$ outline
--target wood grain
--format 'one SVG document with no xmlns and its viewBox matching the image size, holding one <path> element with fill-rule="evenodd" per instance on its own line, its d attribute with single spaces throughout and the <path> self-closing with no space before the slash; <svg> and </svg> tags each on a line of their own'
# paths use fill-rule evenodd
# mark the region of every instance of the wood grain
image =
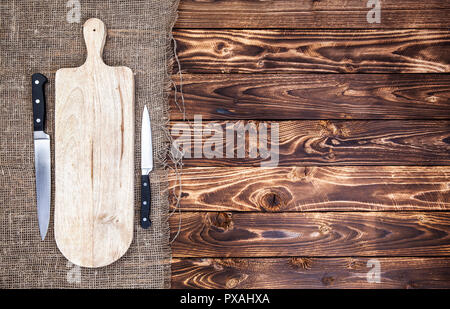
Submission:
<svg viewBox="0 0 450 309">
<path fill-rule="evenodd" d="M 447 1 L 434 0 L 430 1 L 409 0 L 405 1 L 383 0 L 381 6 L 381 23 L 368 23 L 366 17 L 370 8 L 367 8 L 367 1 L 353 0 L 348 0 L 344 2 L 338 0 L 304 1 L 292 0 L 258 1 L 234 0 L 225 1 L 219 0 L 200 1 L 196 0 L 182 0 L 179 7 L 179 16 L 175 27 L 182 28 L 366 28 L 446 28 L 448 24 L 448 11 L 450 7 Z"/>
<path fill-rule="evenodd" d="M 181 215 L 181 231 L 172 245 L 172 253 L 174 257 L 271 257 L 304 256 L 314 257 L 379 256 L 450 256 L 450 212 L 349 212 L 305 213 L 264 213 L 190 212 L 173 215 L 170 220 L 172 238 L 176 232 Z"/>
<path fill-rule="evenodd" d="M 172 288 L 349 288 L 450 288 L 450 211 L 449 167 L 450 159 L 450 77 L 446 73 L 450 72 L 450 33 L 448 26 L 450 3 L 436 0 L 382 1 L 381 23 L 368 24 L 366 1 L 350 0 L 344 2 L 336 0 L 306 1 L 182 0 L 174 32 L 182 70 L 186 118 L 192 120 L 196 114 L 224 129 L 227 122 L 241 126 L 268 122 L 279 126 L 279 164 L 273 169 L 260 168 L 261 158 L 249 158 L 248 143 L 244 158 L 185 158 L 182 176 L 180 213 L 169 218 L 173 239 L 181 219 L 181 230 L 173 245 Z M 374 257 L 381 263 L 381 283 L 367 283 L 367 262 Z M 171 120 L 185 119 L 171 96 Z M 170 190 L 175 189 L 177 176 L 169 174 Z M 172 129 L 183 124 L 174 120 Z M 174 75 L 175 82 L 179 85 L 178 75 Z M 225 149 L 225 136 L 220 139 Z M 173 138 L 180 137 L 172 130 Z M 193 150 L 192 144 L 184 150 Z"/>
<path fill-rule="evenodd" d="M 181 289 L 199 288 L 218 289 L 271 289 L 276 288 L 280 289 L 315 288 L 403 288 L 450 288 L 450 258 L 418 258 L 414 257 L 396 258 L 364 258 L 358 257 L 328 258 L 291 257 L 289 258 L 196 258 L 174 259 L 172 266 L 172 288 Z M 380 283 L 369 283 L 366 276 L 378 260 L 380 267 Z"/>
<path fill-rule="evenodd" d="M 184 74 L 182 84 L 185 103 L 186 119 L 193 119 L 196 114 L 202 115 L 203 119 L 260 119 L 283 120 L 306 119 L 450 119 L 450 75 L 436 74 L 250 74 Z M 183 113 L 176 107 L 173 92 L 170 99 L 171 107 L 171 120 L 183 120 Z M 179 75 L 174 75 L 175 83 L 180 87 Z"/>
<path fill-rule="evenodd" d="M 439 73 L 450 72 L 450 31 L 446 30 L 288 30 L 228 30 L 197 29 L 193 30 L 176 30 L 173 35 L 177 41 L 178 53 L 183 73 L 300 73 L 304 72 L 315 73 Z"/>
<path fill-rule="evenodd" d="M 248 167 L 206 168 L 185 168 L 181 176 L 182 186 L 180 209 L 184 211 L 250 211 L 273 212 L 304 211 L 367 211 L 450 210 L 450 166 L 425 167 L 405 166 L 394 167 L 390 166 L 367 166 L 351 167 L 282 167 L 269 169 Z M 178 180 L 174 173 L 169 174 L 170 190 L 177 189 Z"/>
<path fill-rule="evenodd" d="M 262 161 L 267 163 L 271 160 L 281 166 L 348 165 L 450 165 L 450 121 L 399 121 L 395 120 L 377 121 L 306 121 L 297 121 L 264 122 L 269 127 L 268 134 L 270 144 L 272 131 L 277 132 L 274 128 L 279 127 L 279 144 L 275 139 L 274 144 L 279 146 L 279 157 L 277 162 L 275 154 L 264 160 L 259 154 L 256 158 L 249 158 L 249 144 L 244 147 L 238 144 L 236 135 L 232 144 L 230 139 L 228 143 L 234 150 L 234 158 L 225 158 L 226 140 L 226 124 L 235 126 L 235 131 L 254 126 L 258 129 L 261 122 L 257 121 L 203 122 L 202 128 L 196 132 L 186 123 L 172 123 L 172 135 L 178 143 L 184 143 L 185 154 L 191 154 L 191 158 L 185 157 L 184 162 L 185 167 L 212 166 L 261 166 Z M 212 134 L 204 134 L 203 140 L 212 136 L 218 140 L 217 145 L 223 145 L 223 158 L 207 158 L 203 155 L 198 158 L 193 158 L 195 149 L 202 150 L 194 144 L 194 140 L 197 136 L 201 139 L 201 133 L 212 127 Z M 245 150 L 245 158 L 238 158 L 237 149 Z M 248 131 L 245 140 L 249 141 Z M 223 134 L 220 136 L 221 129 Z"/>
<path fill-rule="evenodd" d="M 75 264 L 86 267 L 98 267 L 107 265 L 117 260 L 127 251 L 133 236 L 134 191 L 134 80 L 132 71 L 125 67 L 109 67 L 103 63 L 102 54 L 106 36 L 106 31 L 103 22 L 97 19 L 90 19 L 82 26 L 88 52 L 86 62 L 81 67 L 59 69 L 56 74 L 55 99 L 55 237 L 58 247 L 65 257 Z"/>
</svg>

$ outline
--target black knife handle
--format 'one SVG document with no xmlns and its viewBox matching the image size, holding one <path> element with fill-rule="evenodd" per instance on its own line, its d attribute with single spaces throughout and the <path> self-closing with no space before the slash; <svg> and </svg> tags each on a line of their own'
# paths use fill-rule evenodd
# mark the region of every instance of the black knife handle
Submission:
<svg viewBox="0 0 450 309">
<path fill-rule="evenodd" d="M 45 98 L 44 93 L 44 85 L 47 81 L 47 79 L 44 75 L 39 73 L 32 74 L 32 91 L 33 111 L 33 115 L 34 131 L 44 131 L 45 124 L 46 106 Z"/>
<path fill-rule="evenodd" d="M 150 182 L 149 175 L 142 175 L 141 178 L 141 217 L 140 219 L 142 228 L 145 229 L 149 228 L 151 226 L 150 213 L 151 195 Z"/>
</svg>

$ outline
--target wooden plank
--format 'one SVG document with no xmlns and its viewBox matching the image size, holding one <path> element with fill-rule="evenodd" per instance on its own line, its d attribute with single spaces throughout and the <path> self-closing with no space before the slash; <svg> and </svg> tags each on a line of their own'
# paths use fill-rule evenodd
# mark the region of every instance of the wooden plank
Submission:
<svg viewBox="0 0 450 309">
<path fill-rule="evenodd" d="M 351 167 L 281 167 L 268 169 L 251 167 L 203 168 L 184 168 L 181 176 L 182 188 L 180 208 L 184 211 L 250 211 L 273 212 L 301 211 L 381 211 L 430 210 L 450 210 L 450 166 L 423 167 L 407 166 L 392 167 L 388 166 L 375 167 L 371 166 Z M 172 172 L 169 176 L 170 190 L 176 189 L 178 179 Z"/>
<path fill-rule="evenodd" d="M 184 30 L 173 31 L 177 44 L 177 50 L 183 73 L 402 73 L 450 73 L 450 30 L 320 30 L 218 30 L 208 29 Z M 160 33 L 149 30 L 123 29 L 112 29 L 107 32 L 110 38 L 107 43 L 104 56 L 105 62 L 109 65 L 123 64 L 111 56 L 109 51 L 119 49 L 124 50 L 124 56 L 122 60 L 138 74 L 142 68 L 136 65 L 136 54 L 131 45 L 124 46 L 124 41 L 140 40 L 144 46 Z M 72 54 L 58 53 L 53 54 L 54 62 L 48 71 L 57 70 L 59 61 L 69 59 L 76 67 L 84 62 L 85 52 L 81 41 L 75 42 L 67 38 L 62 38 L 60 44 L 70 44 L 75 46 Z M 33 29 L 27 29 L 17 33 L 19 39 L 27 40 L 31 35 L 43 45 L 53 46 L 54 42 L 43 30 L 36 34 Z M 148 61 L 157 61 L 154 55 L 148 55 Z M 32 49 L 33 40 L 26 47 Z"/>
<path fill-rule="evenodd" d="M 414 257 L 400 258 L 366 258 L 356 257 L 334 258 L 320 258 L 292 257 L 290 258 L 227 258 L 201 258 L 174 259 L 172 266 L 172 288 L 184 289 L 191 288 L 227 289 L 231 288 L 244 289 L 261 289 L 284 288 L 288 289 L 305 288 L 441 288 L 450 288 L 450 258 L 418 258 Z M 380 282 L 369 282 L 367 277 L 373 280 L 369 272 L 375 268 L 374 263 L 380 266 Z"/>
<path fill-rule="evenodd" d="M 450 212 L 337 212 L 315 213 L 262 213 L 190 212 L 173 215 L 170 219 L 172 238 L 177 231 L 181 216 L 180 233 L 172 245 L 172 253 L 174 257 L 251 257 L 320 256 L 334 257 L 354 256 L 450 256 Z"/>
<path fill-rule="evenodd" d="M 235 0 L 224 1 L 214 0 L 207 1 L 182 0 L 179 7 L 179 16 L 176 24 L 177 28 L 437 28 L 444 28 L 448 26 L 448 15 L 446 11 L 450 9 L 449 2 L 436 0 L 429 1 L 409 0 L 405 1 L 387 0 L 381 1 L 381 18 L 380 23 L 368 23 L 366 16 L 370 9 L 366 7 L 368 1 L 354 0 L 348 0 L 344 2 L 337 0 L 305 1 L 291 0 L 261 1 Z"/>
<path fill-rule="evenodd" d="M 450 72 L 450 30 L 286 30 L 229 30 L 197 29 L 195 30 L 175 30 L 174 35 L 178 45 L 178 54 L 183 72 L 188 73 L 300 73 L 304 72 L 315 73 L 437 73 Z"/>
<path fill-rule="evenodd" d="M 195 114 L 201 114 L 204 119 L 263 119 L 280 120 L 303 119 L 450 119 L 450 75 L 436 74 L 295 74 L 184 74 L 182 84 L 185 103 L 186 119 L 193 119 Z M 171 120 L 183 120 L 183 115 L 175 104 L 173 93 L 170 98 L 171 108 Z M 173 75 L 175 82 L 180 88 L 180 79 L 178 75 Z"/>
<path fill-rule="evenodd" d="M 271 142 L 271 134 L 279 127 L 279 138 L 274 140 L 273 145 L 279 145 L 279 156 L 277 161 L 276 154 L 276 148 L 270 148 L 271 154 L 267 159 L 263 159 L 259 156 L 250 159 L 248 151 L 250 147 L 246 145 L 244 149 L 236 137 L 227 141 L 226 134 L 226 125 L 235 126 L 235 132 L 251 127 L 259 128 L 262 122 L 255 121 L 249 122 L 240 121 L 236 122 L 203 122 L 199 130 L 194 130 L 186 123 L 172 122 L 172 137 L 179 143 L 184 143 L 184 152 L 194 157 L 195 149 L 202 150 L 193 141 L 198 138 L 209 139 L 211 134 L 201 134 L 212 126 L 212 134 L 217 141 L 216 145 L 223 146 L 223 158 L 206 158 L 203 154 L 197 158 L 184 158 L 185 167 L 214 166 L 261 166 L 262 162 L 272 161 L 275 166 L 283 166 L 348 165 L 450 165 L 450 121 L 399 121 L 395 120 L 377 121 L 296 121 L 264 122 L 268 127 L 269 146 Z M 234 149 L 234 157 L 225 157 L 226 144 Z M 245 150 L 245 157 L 239 159 L 237 149 L 241 151 Z M 250 140 L 246 133 L 246 143 Z"/>
</svg>

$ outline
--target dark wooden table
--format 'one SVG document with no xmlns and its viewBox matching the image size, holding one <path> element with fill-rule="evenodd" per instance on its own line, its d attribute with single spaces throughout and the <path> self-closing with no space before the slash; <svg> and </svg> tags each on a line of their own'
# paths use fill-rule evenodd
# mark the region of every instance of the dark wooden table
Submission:
<svg viewBox="0 0 450 309">
<path fill-rule="evenodd" d="M 173 245 L 172 287 L 179 288 L 450 288 L 450 54 L 450 1 L 383 0 L 381 4 L 381 23 L 367 23 L 367 0 L 335 0 L 305 1 L 295 0 L 261 1 L 240 0 L 206 1 L 182 0 L 174 32 L 182 68 L 186 115 L 191 121 L 196 113 L 220 125 L 241 120 L 279 124 L 280 155 L 278 168 L 262 169 L 258 159 L 218 159 L 196 158 L 184 160 L 181 212 L 171 217 L 172 237 L 176 233 L 181 215 L 181 231 Z M 379 265 L 380 283 L 367 281 L 367 273 L 372 274 Z M 172 99 L 173 125 L 183 120 Z M 171 186 L 176 182 L 172 174 Z M 173 77 L 179 83 L 178 74 Z"/>
</svg>

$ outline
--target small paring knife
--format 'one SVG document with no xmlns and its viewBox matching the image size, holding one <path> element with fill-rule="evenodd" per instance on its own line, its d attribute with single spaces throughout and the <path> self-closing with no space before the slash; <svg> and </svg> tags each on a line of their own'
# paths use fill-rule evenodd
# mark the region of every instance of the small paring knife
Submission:
<svg viewBox="0 0 450 309">
<path fill-rule="evenodd" d="M 47 81 L 46 77 L 40 73 L 32 74 L 32 101 L 33 107 L 34 139 L 35 161 L 36 184 L 37 204 L 37 209 L 39 228 L 41 239 L 44 240 L 48 229 L 50 216 L 51 178 L 51 166 L 50 143 L 50 136 L 44 132 L 45 127 L 46 105 L 44 91 L 44 85 Z"/>
<path fill-rule="evenodd" d="M 143 229 L 147 229 L 151 226 L 150 213 L 151 196 L 150 179 L 149 174 L 153 168 L 153 162 L 152 139 L 150 119 L 147 107 L 145 105 L 144 108 L 142 117 L 141 138 L 141 171 L 142 169 L 141 178 L 141 211 L 140 224 Z"/>
</svg>

